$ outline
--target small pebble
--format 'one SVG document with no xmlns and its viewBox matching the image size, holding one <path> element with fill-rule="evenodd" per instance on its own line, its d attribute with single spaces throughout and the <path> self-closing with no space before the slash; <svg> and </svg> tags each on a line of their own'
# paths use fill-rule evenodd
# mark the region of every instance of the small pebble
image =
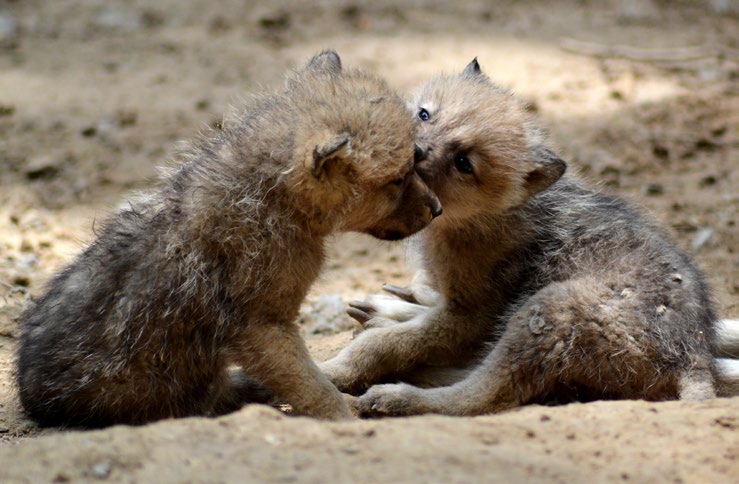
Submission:
<svg viewBox="0 0 739 484">
<path fill-rule="evenodd" d="M 110 463 L 104 462 L 100 462 L 90 466 L 90 471 L 93 477 L 100 479 L 104 479 L 108 477 L 112 471 L 112 467 Z"/>
<path fill-rule="evenodd" d="M 704 246 L 713 235 L 713 229 L 709 227 L 705 227 L 698 230 L 693 240 L 691 245 L 694 250 L 697 250 Z"/>
<path fill-rule="evenodd" d="M 717 178 L 713 175 L 706 175 L 701 179 L 699 183 L 700 187 L 704 187 L 711 186 L 715 185 L 717 182 Z"/>
<path fill-rule="evenodd" d="M 643 194 L 649 196 L 655 196 L 664 194 L 664 189 L 663 185 L 655 183 L 651 183 L 643 185 L 641 189 Z"/>
<path fill-rule="evenodd" d="M 70 477 L 67 475 L 63 473 L 58 473 L 52 482 L 59 483 L 63 483 L 70 482 Z"/>
<path fill-rule="evenodd" d="M 108 30 L 123 33 L 132 33 L 141 29 L 142 25 L 142 19 L 137 13 L 116 9 L 106 9 L 91 20 L 93 26 L 102 30 Z"/>
<path fill-rule="evenodd" d="M 660 144 L 655 144 L 652 148 L 652 152 L 654 156 L 661 159 L 665 159 L 669 158 L 669 149 L 666 147 Z"/>
<path fill-rule="evenodd" d="M 284 11 L 277 11 L 262 16 L 259 20 L 259 25 L 264 28 L 268 29 L 283 30 L 289 27 L 291 19 L 289 13 Z"/>
<path fill-rule="evenodd" d="M 28 160 L 24 168 L 24 172 L 27 179 L 32 180 L 47 179 L 54 178 L 60 171 L 60 163 L 59 161 L 48 156 L 42 156 Z"/>
</svg>

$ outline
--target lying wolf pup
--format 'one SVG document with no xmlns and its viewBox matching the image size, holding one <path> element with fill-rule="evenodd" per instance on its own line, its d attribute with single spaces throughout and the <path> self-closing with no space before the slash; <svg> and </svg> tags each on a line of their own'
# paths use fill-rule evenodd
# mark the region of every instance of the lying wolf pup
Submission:
<svg viewBox="0 0 739 484">
<path fill-rule="evenodd" d="M 325 418 L 350 417 L 350 411 L 342 396 L 311 360 L 294 322 L 302 299 L 321 269 L 326 235 L 342 231 L 360 231 L 385 239 L 399 239 L 420 230 L 442 211 L 438 201 L 414 170 L 414 125 L 402 100 L 375 76 L 356 70 L 343 70 L 336 52 L 323 52 L 288 79 L 284 93 L 259 95 L 191 150 L 188 156 L 144 199 L 112 217 L 87 249 L 49 284 L 46 293 L 21 316 L 22 336 L 18 360 L 18 383 L 23 406 L 39 423 L 98 426 L 116 423 L 137 424 L 167 417 L 220 414 L 262 397 L 257 379 L 301 414 Z M 243 374 L 227 370 L 233 364 L 242 366 Z"/>
<path fill-rule="evenodd" d="M 589 190 L 573 177 L 564 175 L 566 164 L 545 145 L 544 136 L 518 101 L 487 78 L 475 59 L 460 76 L 441 76 L 431 81 L 416 97 L 418 169 L 445 206 L 445 213 L 418 237 L 420 257 L 426 270 L 410 289 L 387 288 L 416 304 L 379 297 L 353 305 L 350 311 L 366 328 L 339 355 L 319 366 L 341 390 L 359 394 L 375 383 L 399 380 L 433 388 L 423 388 L 405 383 L 373 386 L 358 401 L 359 412 L 366 415 L 405 415 L 427 413 L 471 415 L 500 411 L 531 402 L 557 402 L 605 398 L 700 399 L 715 396 L 714 379 L 718 374 L 714 348 L 716 315 L 703 277 L 690 259 L 643 215 L 622 200 Z"/>
</svg>

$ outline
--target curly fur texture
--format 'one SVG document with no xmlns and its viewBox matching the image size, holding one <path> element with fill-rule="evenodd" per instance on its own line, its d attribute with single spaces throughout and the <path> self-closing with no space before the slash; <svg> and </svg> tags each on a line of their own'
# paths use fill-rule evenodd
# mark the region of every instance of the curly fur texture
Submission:
<svg viewBox="0 0 739 484">
<path fill-rule="evenodd" d="M 351 414 L 342 396 L 315 367 L 294 324 L 301 300 L 319 273 L 324 256 L 324 239 L 331 233 L 354 230 L 389 239 L 404 237 L 424 227 L 440 209 L 437 200 L 413 170 L 414 127 L 401 99 L 374 75 L 357 70 L 343 70 L 338 55 L 329 51 L 317 56 L 288 78 L 284 91 L 257 95 L 225 118 L 222 128 L 205 134 L 163 176 L 161 183 L 110 218 L 90 246 L 50 282 L 46 291 L 23 315 L 17 379 L 22 404 L 30 415 L 43 424 L 106 425 L 114 423 L 141 423 L 168 417 L 218 414 L 238 408 L 246 401 L 263 401 L 272 392 L 292 405 L 298 413 L 324 418 L 347 418 Z M 241 376 L 229 370 L 233 365 L 241 366 Z"/>
<path fill-rule="evenodd" d="M 530 402 L 560 402 L 606 398 L 639 398 L 651 400 L 708 398 L 715 395 L 715 325 L 717 318 L 705 279 L 693 262 L 648 217 L 623 200 L 590 189 L 565 172 L 565 163 L 546 146 L 543 134 L 521 104 L 510 93 L 491 82 L 474 60 L 460 76 L 439 76 L 424 87 L 413 102 L 419 128 L 417 142 L 425 157 L 418 169 L 445 206 L 445 213 L 414 242 L 431 288 L 441 296 L 424 311 L 406 311 L 410 318 L 394 318 L 400 310 L 370 302 L 363 307 L 366 329 L 336 357 L 320 366 L 340 389 L 359 394 L 373 384 L 390 381 L 415 382 L 374 386 L 359 399 L 359 410 L 366 415 L 402 415 L 428 413 L 467 415 L 497 412 Z M 450 378 L 439 377 L 439 369 L 450 368 Z"/>
</svg>

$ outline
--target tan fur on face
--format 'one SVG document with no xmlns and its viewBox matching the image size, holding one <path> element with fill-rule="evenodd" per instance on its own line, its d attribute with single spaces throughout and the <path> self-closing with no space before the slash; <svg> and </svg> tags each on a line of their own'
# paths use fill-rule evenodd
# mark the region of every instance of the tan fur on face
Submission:
<svg viewBox="0 0 739 484">
<path fill-rule="evenodd" d="M 461 79 L 457 76 L 440 76 L 428 83 L 411 104 L 415 115 L 422 108 L 427 110 L 430 116 L 428 121 L 416 120 L 418 131 L 417 143 L 428 152 L 426 160 L 419 163 L 419 169 L 444 206 L 445 217 L 436 222 L 441 224 L 456 223 L 483 212 L 495 215 L 524 201 L 526 196 L 523 181 L 531 166 L 527 154 L 534 131 L 528 128 L 530 121 L 520 102 L 503 89 L 491 83 L 484 83 L 474 79 Z M 454 155 L 464 153 L 472 162 L 475 172 L 470 175 L 459 173 L 454 166 Z"/>
<path fill-rule="evenodd" d="M 297 103 L 303 102 L 316 108 L 301 117 L 300 126 L 296 128 L 295 143 L 295 159 L 310 165 L 314 147 L 335 134 L 346 134 L 349 140 L 345 149 L 327 167 L 327 179 L 335 178 L 335 184 L 344 182 L 344 177 L 352 177 L 352 190 L 341 202 L 351 202 L 407 173 L 408 164 L 413 160 L 414 127 L 408 122 L 408 114 L 399 98 L 389 92 L 386 84 L 373 76 L 367 76 L 360 72 L 356 72 L 339 82 L 330 76 L 325 76 L 318 85 L 303 84 L 293 92 Z M 322 184 L 322 179 L 315 180 L 304 171 L 294 173 L 295 184 L 305 184 L 308 188 Z M 338 98 L 345 108 L 338 112 L 332 108 L 335 104 L 326 102 L 330 98 Z M 352 207 L 344 207 L 347 212 Z M 376 143 L 381 138 L 383 143 Z"/>
</svg>

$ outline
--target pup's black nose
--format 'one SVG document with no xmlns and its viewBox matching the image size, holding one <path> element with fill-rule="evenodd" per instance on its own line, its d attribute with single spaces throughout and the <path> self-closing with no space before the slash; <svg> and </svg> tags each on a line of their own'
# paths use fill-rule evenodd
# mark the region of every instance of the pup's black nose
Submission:
<svg viewBox="0 0 739 484">
<path fill-rule="evenodd" d="M 431 211 L 432 217 L 435 218 L 442 214 L 443 210 L 442 206 L 439 200 L 435 198 L 429 202 L 429 207 Z"/>
<path fill-rule="evenodd" d="M 427 152 L 417 144 L 415 144 L 414 153 L 414 161 L 417 162 L 424 160 L 426 158 Z"/>
</svg>

